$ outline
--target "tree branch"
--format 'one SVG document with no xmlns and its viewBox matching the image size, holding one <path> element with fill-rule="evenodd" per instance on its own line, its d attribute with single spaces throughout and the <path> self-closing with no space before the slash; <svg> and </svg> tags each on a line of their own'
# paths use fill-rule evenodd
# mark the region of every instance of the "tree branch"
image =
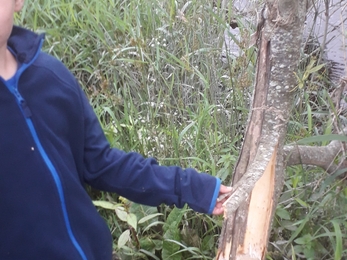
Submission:
<svg viewBox="0 0 347 260">
<path fill-rule="evenodd" d="M 345 146 L 342 142 L 338 141 L 332 141 L 331 143 L 325 146 L 312 146 L 294 145 L 284 146 L 284 154 L 287 161 L 287 166 L 291 166 L 300 164 L 317 166 L 322 168 L 328 172 L 328 173 L 332 173 L 338 170 L 343 168 L 347 168 L 347 162 L 344 158 L 341 162 L 337 164 L 335 162 L 339 155 L 345 150 Z"/>
</svg>

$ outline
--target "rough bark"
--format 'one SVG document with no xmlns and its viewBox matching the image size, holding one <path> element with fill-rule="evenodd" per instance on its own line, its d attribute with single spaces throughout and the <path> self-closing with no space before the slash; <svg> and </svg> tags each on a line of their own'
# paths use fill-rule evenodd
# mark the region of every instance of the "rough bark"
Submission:
<svg viewBox="0 0 347 260">
<path fill-rule="evenodd" d="M 323 168 L 327 173 L 332 174 L 339 170 L 347 169 L 347 162 L 345 158 L 345 152 L 346 148 L 344 143 L 335 140 L 325 146 L 309 146 L 297 145 L 285 146 L 284 149 L 285 158 L 287 158 L 287 166 L 300 165 L 298 164 L 317 166 Z M 338 160 L 340 156 L 343 156 L 342 160 Z"/>
<path fill-rule="evenodd" d="M 289 119 L 296 80 L 294 73 L 297 67 L 300 55 L 298 46 L 300 46 L 307 5 L 306 1 L 296 0 L 268 0 L 261 13 L 257 28 L 259 49 L 258 54 L 257 70 L 251 111 L 240 156 L 233 175 L 233 192 L 229 199 L 224 203 L 225 215 L 217 258 L 221 260 L 228 259 L 264 259 L 273 211 L 282 188 L 284 179 L 284 161 L 283 152 L 284 140 L 287 130 L 287 123 Z"/>
</svg>

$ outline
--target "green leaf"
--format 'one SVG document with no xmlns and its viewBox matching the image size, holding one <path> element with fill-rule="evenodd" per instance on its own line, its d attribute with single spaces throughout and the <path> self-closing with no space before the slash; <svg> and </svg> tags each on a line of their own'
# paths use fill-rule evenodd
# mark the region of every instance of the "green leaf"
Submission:
<svg viewBox="0 0 347 260">
<path fill-rule="evenodd" d="M 194 121 L 192 122 L 187 126 L 183 129 L 179 135 L 179 141 L 178 141 L 179 143 L 183 141 L 182 140 L 187 131 L 197 123 Z"/>
<path fill-rule="evenodd" d="M 131 226 L 133 227 L 136 232 L 137 230 L 137 218 L 135 214 L 131 213 L 129 213 L 126 218 L 127 220 L 126 222 Z"/>
<path fill-rule="evenodd" d="M 148 237 L 145 237 L 140 239 L 139 238 L 140 248 L 145 250 L 147 251 L 154 252 L 155 248 L 156 245 L 151 241 L 153 240 Z"/>
<path fill-rule="evenodd" d="M 292 244 L 291 244 L 292 258 L 292 260 L 296 260 L 295 250 Z"/>
<path fill-rule="evenodd" d="M 128 213 L 125 211 L 123 207 L 119 207 L 115 209 L 116 213 L 116 214 L 121 221 L 127 222 L 127 217 Z"/>
<path fill-rule="evenodd" d="M 310 104 L 311 103 L 307 103 L 307 118 L 308 128 L 308 132 L 311 133 L 312 131 L 313 124 L 312 121 L 312 112 Z"/>
<path fill-rule="evenodd" d="M 304 138 L 300 140 L 297 141 L 297 144 L 301 145 L 313 143 L 318 142 L 322 142 L 331 141 L 335 140 L 343 142 L 347 142 L 347 136 L 343 135 L 333 134 L 329 134 L 327 135 L 315 136 Z"/>
<path fill-rule="evenodd" d="M 178 241 L 182 240 L 180 238 L 180 233 L 178 229 L 178 226 L 181 221 L 183 216 L 185 213 L 186 206 L 182 209 L 174 208 L 169 215 L 164 226 L 163 225 L 164 234 L 163 239 L 164 237 L 162 252 L 162 259 L 179 260 L 183 259 L 181 253 L 176 254 L 178 250 L 179 252 L 180 247 L 179 245 L 170 241 L 171 240 Z"/>
<path fill-rule="evenodd" d="M 127 242 L 130 241 L 131 237 L 130 239 L 130 230 L 128 229 L 129 230 L 125 230 L 120 236 L 118 240 L 118 248 L 120 248 L 126 245 Z"/>
<path fill-rule="evenodd" d="M 316 259 L 315 255 L 315 251 L 314 248 L 305 248 L 303 251 L 306 258 L 304 258 L 308 260 L 312 260 Z"/>
<path fill-rule="evenodd" d="M 146 250 L 142 249 L 139 250 L 139 251 L 144 254 L 151 257 L 151 259 L 158 260 L 160 260 L 155 254 Z"/>
<path fill-rule="evenodd" d="M 142 218 L 138 221 L 138 224 L 141 224 L 147 221 L 157 217 L 158 216 L 164 215 L 161 213 L 156 213 L 154 214 L 153 214 L 146 216 Z"/>
<path fill-rule="evenodd" d="M 131 203 L 130 205 L 129 212 L 134 214 L 138 217 L 136 218 L 140 220 L 143 218 L 149 215 L 155 214 L 158 213 L 158 209 L 156 207 L 152 207 L 139 204 L 135 203 Z M 151 220 L 154 221 L 155 221 L 155 219 Z M 140 224 L 139 222 L 138 224 Z"/>
<path fill-rule="evenodd" d="M 337 178 L 338 177 L 341 175 L 346 173 L 347 172 L 347 168 L 342 168 L 344 169 L 341 169 L 337 171 L 331 175 L 330 175 L 326 178 L 325 178 L 323 183 L 321 184 L 319 193 L 323 193 L 326 188 L 327 187 L 333 183 Z"/>
<path fill-rule="evenodd" d="M 202 241 L 201 246 L 201 250 L 206 251 L 212 250 L 214 247 L 214 236 L 212 235 L 207 235 L 209 236 L 205 236 Z"/>
<path fill-rule="evenodd" d="M 309 74 L 311 74 L 318 71 L 326 65 L 324 64 L 320 64 L 320 65 L 309 68 L 306 72 Z"/>
<path fill-rule="evenodd" d="M 160 225 L 164 225 L 165 223 L 166 222 L 159 221 L 155 221 L 145 227 L 144 228 L 142 231 L 142 232 L 146 232 L 147 231 L 152 227 Z"/>
<path fill-rule="evenodd" d="M 280 217 L 281 219 L 290 220 L 291 218 L 289 212 L 283 208 L 279 207 L 276 210 L 276 215 Z"/>
<path fill-rule="evenodd" d="M 282 227 L 286 229 L 294 232 L 295 230 L 296 232 L 297 227 L 295 226 L 293 221 L 283 220 L 281 222 Z"/>
<path fill-rule="evenodd" d="M 298 244 L 303 245 L 309 246 L 312 240 L 312 236 L 309 234 L 307 234 L 294 240 L 294 242 Z"/>
<path fill-rule="evenodd" d="M 295 198 L 296 201 L 303 207 L 307 208 L 308 206 L 308 204 L 299 198 Z"/>
<path fill-rule="evenodd" d="M 332 123 L 333 119 L 331 118 L 329 118 L 328 122 L 325 124 L 327 125 L 325 129 L 323 134 L 326 135 L 330 134 L 332 133 L 332 129 L 334 125 L 333 121 Z M 326 145 L 329 143 L 327 142 L 322 142 L 322 145 Z"/>
<path fill-rule="evenodd" d="M 306 215 L 305 219 L 299 221 L 294 224 L 295 226 L 295 224 L 299 224 L 300 222 L 300 225 L 295 231 L 287 242 L 287 246 L 288 245 L 298 236 L 305 226 L 309 219 Z"/>
<path fill-rule="evenodd" d="M 120 204 L 115 204 L 111 202 L 105 201 L 93 201 L 93 203 L 95 206 L 100 207 L 106 209 L 115 210 L 120 207 Z"/>
<path fill-rule="evenodd" d="M 333 224 L 335 232 L 336 239 L 335 252 L 334 256 L 334 260 L 338 260 L 342 259 L 342 247 L 343 249 L 342 235 L 339 223 L 335 220 L 331 220 L 332 225 Z"/>
<path fill-rule="evenodd" d="M 176 254 L 176 253 L 180 248 L 181 247 L 177 244 L 172 242 L 174 240 L 170 239 L 168 240 L 164 240 L 163 242 L 162 255 L 162 259 L 179 260 L 183 259 L 182 258 L 181 254 Z M 170 231 L 165 235 L 176 237 L 177 240 L 177 235 L 179 235 L 179 233 L 174 232 L 176 231 L 170 232 Z"/>
<path fill-rule="evenodd" d="M 163 226 L 164 232 L 170 231 L 173 228 L 177 229 L 178 226 L 182 219 L 182 218 L 186 211 L 187 206 L 183 207 L 185 208 L 180 209 L 175 207 L 170 213 L 168 217 L 167 218 L 165 225 Z M 172 239 L 171 236 L 170 239 Z"/>
</svg>

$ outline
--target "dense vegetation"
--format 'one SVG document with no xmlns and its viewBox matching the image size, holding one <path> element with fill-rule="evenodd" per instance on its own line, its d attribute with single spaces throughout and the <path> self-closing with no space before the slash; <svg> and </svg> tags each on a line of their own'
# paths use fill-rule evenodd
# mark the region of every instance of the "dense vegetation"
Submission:
<svg viewBox="0 0 347 260">
<path fill-rule="evenodd" d="M 76 76 L 89 97 L 112 146 L 129 151 L 136 151 L 146 156 L 153 156 L 162 164 L 172 164 L 195 168 L 221 178 L 225 183 L 229 183 L 233 167 L 238 155 L 246 122 L 255 63 L 254 49 L 244 49 L 241 56 L 236 59 L 223 54 L 224 31 L 230 27 L 218 9 L 212 5 L 212 1 L 152 0 L 129 1 L 113 0 L 34 0 L 26 3 L 24 10 L 16 17 L 17 23 L 46 34 L 45 50 L 63 61 Z M 274 220 L 268 259 L 340 259 L 347 256 L 347 224 L 346 213 L 347 191 L 342 180 L 336 180 L 317 168 L 299 166 L 288 168 L 285 186 Z M 90 193 L 96 205 L 107 222 L 114 237 L 114 249 L 120 259 L 212 259 L 215 254 L 222 219 L 195 213 L 188 208 L 180 209 L 163 205 L 157 208 L 138 205 L 116 195 L 91 190 Z M 303 77 L 305 68 L 297 76 L 308 82 L 306 88 L 298 88 L 295 110 L 289 128 L 288 143 L 312 135 L 329 133 L 333 130 L 329 114 L 333 106 L 328 94 L 328 80 L 318 82 Z M 252 30 L 248 26 L 240 24 L 241 33 L 248 36 Z"/>
</svg>

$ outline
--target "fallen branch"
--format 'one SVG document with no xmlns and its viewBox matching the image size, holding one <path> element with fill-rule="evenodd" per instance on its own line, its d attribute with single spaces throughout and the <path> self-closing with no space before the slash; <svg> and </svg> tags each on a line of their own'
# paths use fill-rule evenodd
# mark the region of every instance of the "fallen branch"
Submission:
<svg viewBox="0 0 347 260">
<path fill-rule="evenodd" d="M 336 160 L 345 149 L 345 145 L 341 142 L 336 140 L 331 142 L 325 146 L 312 146 L 296 145 L 284 146 L 284 155 L 287 160 L 287 166 L 300 165 L 298 164 L 317 166 L 322 168 L 326 171 L 331 174 L 335 172 L 340 169 L 347 168 L 347 162 L 344 157 L 340 162 L 341 163 L 336 163 Z"/>
</svg>

